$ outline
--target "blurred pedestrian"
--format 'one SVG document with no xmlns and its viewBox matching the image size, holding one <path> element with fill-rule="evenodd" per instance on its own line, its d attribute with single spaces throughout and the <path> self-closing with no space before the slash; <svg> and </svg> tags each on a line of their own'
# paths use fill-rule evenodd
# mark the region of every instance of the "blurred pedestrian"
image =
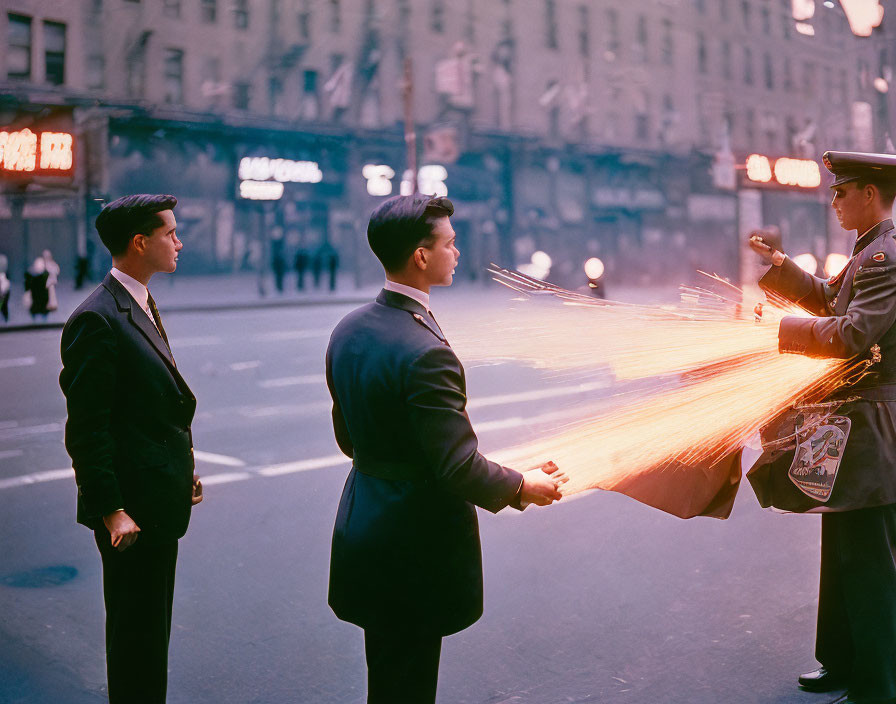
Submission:
<svg viewBox="0 0 896 704">
<path fill-rule="evenodd" d="M 283 282 L 286 269 L 286 261 L 284 253 L 284 240 L 282 228 L 274 228 L 271 241 L 271 264 L 275 282 L 275 286 L 278 293 L 283 293 Z"/>
<path fill-rule="evenodd" d="M 51 312 L 58 309 L 58 301 L 56 291 L 60 269 L 59 265 L 53 258 L 52 252 L 48 249 L 44 249 L 42 255 L 48 276 L 47 282 L 48 296 L 48 301 L 47 310 Z"/>
<path fill-rule="evenodd" d="M 314 274 L 315 288 L 319 288 L 320 278 L 322 273 L 325 269 L 329 275 L 329 290 L 334 292 L 336 285 L 336 280 L 339 264 L 339 254 L 335 247 L 330 243 L 328 239 L 324 239 L 315 254 L 314 261 Z"/>
<path fill-rule="evenodd" d="M 304 290 L 304 282 L 305 276 L 309 263 L 309 255 L 308 250 L 301 246 L 300 246 L 295 255 L 294 266 L 297 276 L 297 290 Z"/>
<path fill-rule="evenodd" d="M 45 319 L 48 315 L 49 295 L 48 282 L 50 275 L 46 267 L 46 263 L 43 257 L 37 257 L 25 274 L 25 302 L 34 321 L 39 315 Z"/>
<path fill-rule="evenodd" d="M 8 304 L 11 291 L 11 284 L 7 276 L 8 258 L 4 255 L 0 254 L 0 315 L 2 315 L 4 322 L 8 322 L 9 316 Z"/>
</svg>

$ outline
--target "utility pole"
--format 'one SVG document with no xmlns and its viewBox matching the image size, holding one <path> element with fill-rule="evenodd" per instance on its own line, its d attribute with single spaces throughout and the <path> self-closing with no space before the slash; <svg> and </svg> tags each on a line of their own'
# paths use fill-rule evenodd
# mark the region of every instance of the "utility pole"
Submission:
<svg viewBox="0 0 896 704">
<path fill-rule="evenodd" d="M 413 84 L 412 61 L 408 55 L 404 60 L 404 78 L 402 87 L 404 111 L 404 124 L 406 148 L 406 157 L 407 169 L 410 173 L 409 181 L 411 185 L 411 194 L 417 193 L 417 148 L 413 106 Z"/>
</svg>

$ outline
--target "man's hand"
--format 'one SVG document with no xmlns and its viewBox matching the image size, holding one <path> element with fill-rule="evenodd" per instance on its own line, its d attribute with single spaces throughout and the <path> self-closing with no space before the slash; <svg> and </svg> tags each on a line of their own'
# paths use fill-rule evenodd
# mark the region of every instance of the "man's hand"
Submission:
<svg viewBox="0 0 896 704">
<path fill-rule="evenodd" d="M 562 499 L 558 486 L 568 481 L 568 477 L 558 470 L 557 466 L 552 462 L 548 462 L 541 466 L 523 473 L 523 483 L 521 493 L 521 502 L 522 506 L 532 503 L 541 506 L 549 505 L 553 502 Z"/>
<path fill-rule="evenodd" d="M 779 234 L 775 232 L 763 230 L 753 230 L 749 236 L 749 244 L 752 250 L 761 256 L 764 262 L 779 266 L 782 264 L 786 255 L 774 246 L 780 238 Z"/>
<path fill-rule="evenodd" d="M 191 501 L 191 505 L 195 506 L 203 500 L 203 492 L 202 485 L 200 479 L 198 475 L 194 474 L 193 477 L 193 487 Z"/>
<path fill-rule="evenodd" d="M 124 510 L 120 510 L 109 514 L 103 517 L 103 521 L 110 534 L 111 544 L 120 551 L 123 551 L 132 545 L 137 539 L 140 529 Z"/>
</svg>

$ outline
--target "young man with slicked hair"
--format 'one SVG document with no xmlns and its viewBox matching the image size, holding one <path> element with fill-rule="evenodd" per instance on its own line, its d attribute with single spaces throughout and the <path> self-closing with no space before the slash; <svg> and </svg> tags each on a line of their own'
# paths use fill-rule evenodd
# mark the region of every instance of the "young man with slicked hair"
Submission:
<svg viewBox="0 0 896 704">
<path fill-rule="evenodd" d="M 368 242 L 385 269 L 386 284 L 375 301 L 347 315 L 333 331 L 326 356 L 326 377 L 333 401 L 332 418 L 338 446 L 354 461 L 338 507 L 332 543 L 328 602 L 339 618 L 364 628 L 369 704 L 424 703 L 435 701 L 442 637 L 466 628 L 480 618 L 483 608 L 482 568 L 476 505 L 494 513 L 507 506 L 546 505 L 560 498 L 558 484 L 565 479 L 551 462 L 522 474 L 483 458 L 467 414 L 464 370 L 430 311 L 429 293 L 432 286 L 450 286 L 459 255 L 449 217 L 455 212 L 450 200 L 416 195 L 392 197 L 375 210 L 368 225 Z"/>
<path fill-rule="evenodd" d="M 130 195 L 106 205 L 95 222 L 98 234 L 112 256 L 113 267 L 100 286 L 73 312 L 62 332 L 60 385 L 68 403 L 65 442 L 75 472 L 78 522 L 93 530 L 103 567 L 103 586 L 106 615 L 106 651 L 109 700 L 111 704 L 164 704 L 166 698 L 168 655 L 178 540 L 186 533 L 192 506 L 201 501 L 201 485 L 194 473 L 191 424 L 197 401 L 177 368 L 160 315 L 147 286 L 154 273 L 174 273 L 182 244 L 177 236 L 174 209 L 178 200 L 169 195 Z"/>
</svg>

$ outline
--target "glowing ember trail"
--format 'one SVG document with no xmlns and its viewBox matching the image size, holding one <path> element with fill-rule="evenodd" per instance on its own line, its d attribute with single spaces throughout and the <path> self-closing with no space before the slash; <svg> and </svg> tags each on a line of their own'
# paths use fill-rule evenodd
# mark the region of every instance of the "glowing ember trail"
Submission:
<svg viewBox="0 0 896 704">
<path fill-rule="evenodd" d="M 778 321 L 785 315 L 808 315 L 778 300 L 766 302 L 760 323 L 755 320 L 752 304 L 740 306 L 741 292 L 716 278 L 714 285 L 727 288 L 722 294 L 702 289 L 685 289 L 679 307 L 637 306 L 593 299 L 508 271 L 494 269 L 495 279 L 525 295 L 501 321 L 485 319 L 448 334 L 461 359 L 483 362 L 514 361 L 545 369 L 585 373 L 611 370 L 618 380 L 667 376 L 659 390 L 598 412 L 593 406 L 581 408 L 580 422 L 545 429 L 545 436 L 503 453 L 499 461 L 515 466 L 533 466 L 546 459 L 554 460 L 570 480 L 561 490 L 567 495 L 593 488 L 617 490 L 678 515 L 697 515 L 701 501 L 708 500 L 727 481 L 740 481 L 739 464 L 735 474 L 730 457 L 761 428 L 794 404 L 815 403 L 864 372 L 866 363 L 778 353 L 777 344 Z M 663 497 L 670 490 L 679 496 Z M 503 331 L 496 340 L 494 329 Z"/>
</svg>

